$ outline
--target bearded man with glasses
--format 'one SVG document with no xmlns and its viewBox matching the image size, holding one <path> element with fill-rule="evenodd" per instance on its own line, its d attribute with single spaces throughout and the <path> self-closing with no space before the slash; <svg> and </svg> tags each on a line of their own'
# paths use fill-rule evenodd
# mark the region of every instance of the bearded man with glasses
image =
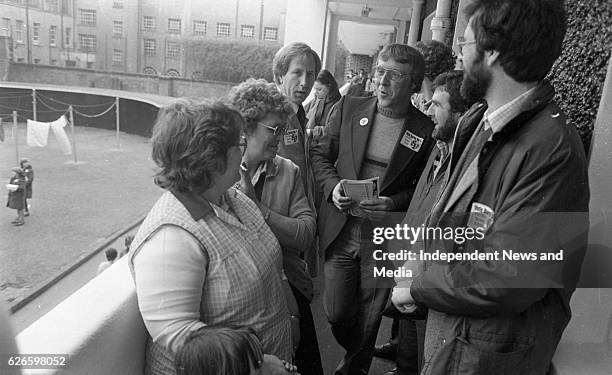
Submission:
<svg viewBox="0 0 612 375">
<path fill-rule="evenodd" d="M 324 193 L 318 220 L 320 235 L 320 249 L 325 252 L 325 280 L 324 301 L 326 314 L 336 340 L 347 352 L 336 369 L 335 374 L 367 374 L 371 363 L 374 344 L 391 285 L 383 279 L 374 277 L 374 268 L 377 264 L 372 255 L 372 230 L 374 226 L 381 226 L 392 211 L 405 213 L 433 144 L 432 137 L 433 123 L 409 102 L 411 95 L 420 89 L 424 75 L 424 60 L 419 52 L 407 45 L 389 44 L 380 51 L 374 78 L 376 97 L 344 97 L 332 109 L 325 128 L 325 134 L 311 152 L 311 159 L 316 180 Z M 379 176 L 379 196 L 375 199 L 356 202 L 345 196 L 340 183 L 341 179 L 366 179 Z M 364 215 L 354 216 L 348 212 L 360 211 Z"/>
</svg>

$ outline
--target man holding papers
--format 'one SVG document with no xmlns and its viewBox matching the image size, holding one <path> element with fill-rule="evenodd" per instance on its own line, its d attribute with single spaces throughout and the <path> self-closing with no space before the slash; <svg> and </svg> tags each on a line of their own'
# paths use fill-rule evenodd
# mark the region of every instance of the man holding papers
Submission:
<svg viewBox="0 0 612 375">
<path fill-rule="evenodd" d="M 324 301 L 326 313 L 336 339 L 346 350 L 346 355 L 336 369 L 336 374 L 366 374 L 371 364 L 373 348 L 381 318 L 389 293 L 388 287 L 374 277 L 375 262 L 371 254 L 373 225 L 380 225 L 390 211 L 405 212 L 433 144 L 431 136 L 434 124 L 410 103 L 409 97 L 421 87 L 424 73 L 424 58 L 414 49 L 405 45 L 391 44 L 380 51 L 374 78 L 376 97 L 343 97 L 332 110 L 322 140 L 311 151 L 311 159 L 316 180 L 324 192 L 319 219 L 320 247 L 325 253 L 325 284 Z M 379 177 L 378 194 L 358 203 L 346 195 L 342 188 L 341 179 L 364 180 Z"/>
</svg>

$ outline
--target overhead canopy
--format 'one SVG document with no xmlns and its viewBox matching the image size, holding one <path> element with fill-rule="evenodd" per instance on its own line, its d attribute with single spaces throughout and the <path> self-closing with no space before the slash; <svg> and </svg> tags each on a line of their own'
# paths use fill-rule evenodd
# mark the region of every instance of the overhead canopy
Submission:
<svg viewBox="0 0 612 375">
<path fill-rule="evenodd" d="M 338 36 L 350 53 L 370 55 L 377 51 L 379 46 L 388 42 L 391 35 L 394 35 L 402 22 L 410 19 L 412 12 L 412 1 L 406 0 L 329 0 L 329 10 L 339 19 Z"/>
</svg>

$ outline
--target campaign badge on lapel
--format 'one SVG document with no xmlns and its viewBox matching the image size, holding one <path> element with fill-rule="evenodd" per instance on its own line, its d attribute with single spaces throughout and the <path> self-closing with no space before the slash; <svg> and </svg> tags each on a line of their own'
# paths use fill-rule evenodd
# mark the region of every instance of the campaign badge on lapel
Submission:
<svg viewBox="0 0 612 375">
<path fill-rule="evenodd" d="M 474 202 L 471 207 L 467 227 L 472 228 L 483 228 L 486 232 L 492 224 L 494 220 L 494 211 L 488 206 L 482 203 Z"/>
<path fill-rule="evenodd" d="M 365 126 L 367 125 L 369 121 L 368 118 L 364 117 L 365 118 L 361 118 L 359 122 L 360 126 Z"/>
<path fill-rule="evenodd" d="M 298 129 L 288 129 L 285 134 L 284 137 L 284 144 L 287 146 L 292 145 L 298 143 Z"/>
<path fill-rule="evenodd" d="M 401 145 L 410 149 L 415 152 L 419 151 L 422 145 L 424 139 L 416 135 L 409 131 L 406 131 L 400 143 Z"/>
</svg>

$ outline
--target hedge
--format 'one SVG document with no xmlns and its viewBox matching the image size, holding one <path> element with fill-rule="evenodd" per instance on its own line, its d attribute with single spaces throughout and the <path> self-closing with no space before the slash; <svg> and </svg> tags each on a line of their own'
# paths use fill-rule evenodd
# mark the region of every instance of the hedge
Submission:
<svg viewBox="0 0 612 375">
<path fill-rule="evenodd" d="M 590 148 L 593 129 L 605 80 L 612 42 L 612 3 L 608 0 L 565 0 L 568 17 L 568 29 L 564 42 L 562 54 L 553 67 L 549 76 L 556 90 L 556 100 L 567 115 L 569 123 L 573 124 L 577 127 L 587 152 Z"/>
<path fill-rule="evenodd" d="M 187 46 L 187 64 L 192 70 L 192 76 L 188 78 L 238 83 L 250 78 L 263 78 L 272 82 L 272 61 L 275 53 L 280 47 L 276 45 L 269 45 L 245 44 L 234 42 L 192 41 Z M 198 72 L 194 76 L 193 72 Z"/>
</svg>

